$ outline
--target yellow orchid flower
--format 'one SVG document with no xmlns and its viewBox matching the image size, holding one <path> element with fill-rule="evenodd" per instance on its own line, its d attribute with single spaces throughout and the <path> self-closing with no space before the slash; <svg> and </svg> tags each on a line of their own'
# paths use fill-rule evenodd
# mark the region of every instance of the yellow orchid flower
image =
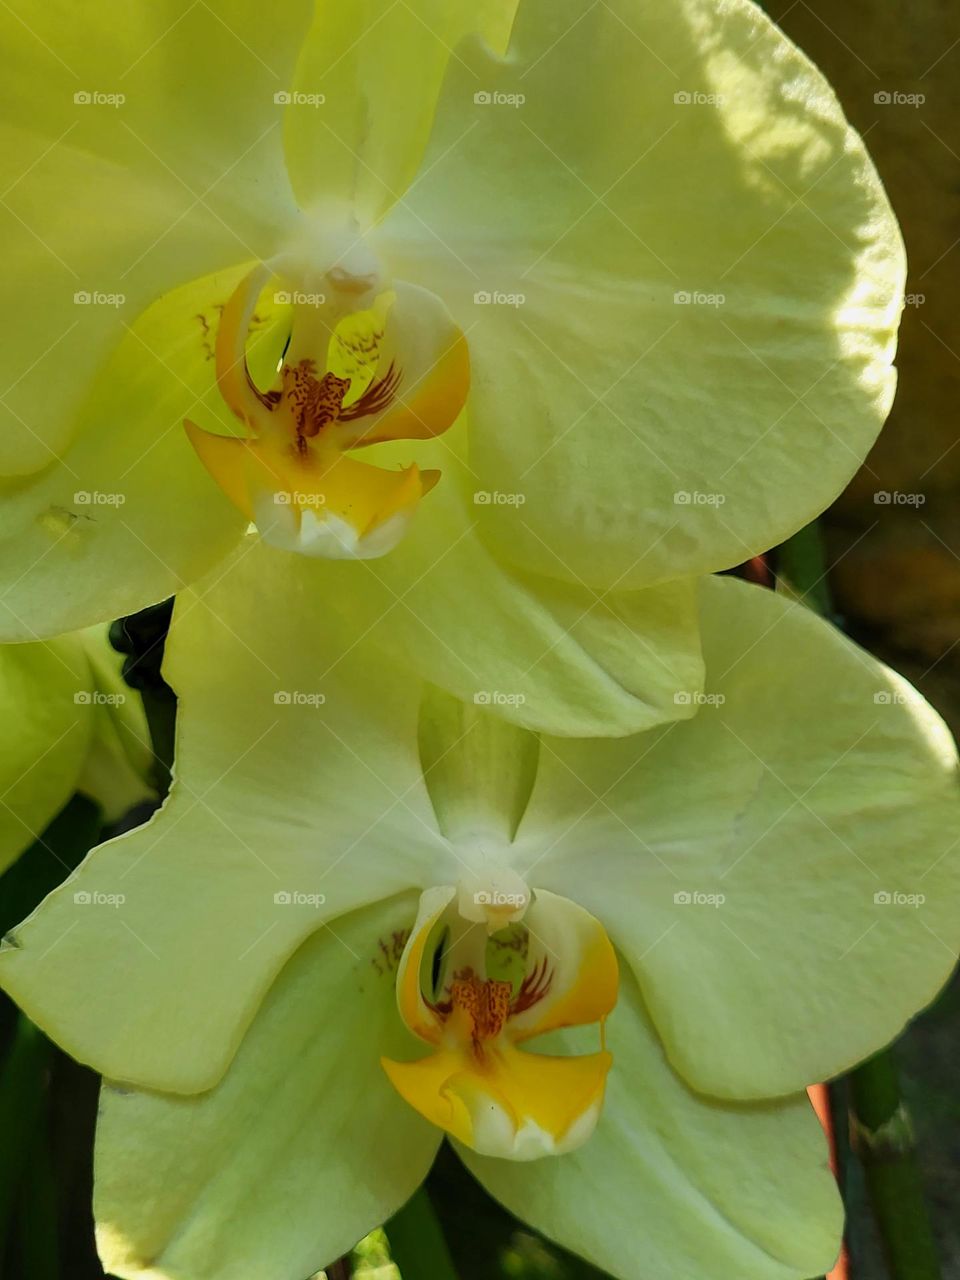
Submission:
<svg viewBox="0 0 960 1280">
<path fill-rule="evenodd" d="M 750 0 L 580 5 L 571 0 L 290 1 L 279 14 L 255 0 L 135 0 L 122 14 L 21 0 L 0 15 L 11 70 L 2 87 L 7 336 L 0 467 L 9 478 L 0 511 L 3 636 L 45 635 L 128 613 L 177 591 L 223 561 L 252 521 L 265 541 L 302 560 L 298 589 L 317 593 L 354 636 L 390 614 L 382 639 L 425 676 L 462 698 L 497 693 L 515 722 L 558 734 L 631 734 L 690 711 L 675 696 L 701 682 L 693 575 L 731 565 L 787 536 L 833 499 L 866 453 L 889 407 L 904 263 L 898 230 L 870 161 L 821 75 Z"/>
<path fill-rule="evenodd" d="M 252 535 L 229 572 L 179 599 L 169 639 L 167 674 L 181 701 L 177 782 L 154 821 L 92 852 L 69 885 L 54 892 L 0 950 L 0 982 L 49 1036 L 105 1075 L 98 1140 L 96 1210 L 104 1266 L 123 1280 L 295 1280 L 334 1258 L 395 1211 L 421 1182 L 445 1137 L 484 1186 L 520 1218 L 624 1280 L 642 1255 L 655 1276 L 797 1280 L 828 1271 L 839 1243 L 841 1208 L 803 1086 L 842 1071 L 890 1040 L 937 991 L 956 959 L 958 756 L 945 726 L 914 690 L 802 606 L 728 577 L 702 580 L 699 600 L 708 676 L 695 718 L 619 739 L 578 740 L 531 733 L 422 681 L 360 640 L 350 652 L 314 624 L 316 603 L 297 590 L 299 557 L 278 557 Z M 76 891 L 124 894 L 123 907 L 93 915 L 75 906 Z"/>
<path fill-rule="evenodd" d="M 0 764 L 0 874 L 35 841 L 75 791 L 96 800 L 106 822 L 115 821 L 134 805 L 152 795 L 146 779 L 151 759 L 147 726 L 139 700 L 122 684 L 119 657 L 108 645 L 106 628 L 99 627 L 46 642 L 0 646 L 0 706 L 4 727 Z"/>
</svg>

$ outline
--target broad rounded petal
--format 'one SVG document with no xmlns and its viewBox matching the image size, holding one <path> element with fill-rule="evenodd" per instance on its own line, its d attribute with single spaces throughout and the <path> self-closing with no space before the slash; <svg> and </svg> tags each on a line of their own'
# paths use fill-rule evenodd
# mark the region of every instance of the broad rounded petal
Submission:
<svg viewBox="0 0 960 1280">
<path fill-rule="evenodd" d="M 284 7 L 283 22 L 257 0 L 216 0 L 198 5 L 186 0 L 135 0 L 117 23 L 114 13 L 56 0 L 48 5 L 6 6 L 0 24 L 9 70 L 2 89 L 4 313 L 10 319 L 3 347 L 4 414 L 0 472 L 25 475 L 54 462 L 72 437 L 91 378 L 138 314 L 164 292 L 209 271 L 275 251 L 295 208 L 284 169 L 281 139 L 283 109 L 273 94 L 287 89 L 312 10 L 309 0 L 295 0 Z"/>
<path fill-rule="evenodd" d="M 77 873 L 16 929 L 0 953 L 0 982 L 39 1025 L 75 1057 L 114 1079 L 179 1093 L 207 1089 L 220 1080 L 275 973 L 306 937 L 319 930 L 339 931 L 337 918 L 358 907 L 424 884 L 450 882 L 460 865 L 438 833 L 422 779 L 417 743 L 418 686 L 359 643 L 348 653 L 335 647 L 316 623 L 297 573 L 301 558 L 267 551 L 255 543 L 242 549 L 217 581 L 177 600 L 164 672 L 181 700 L 175 783 L 168 802 L 149 824 L 92 851 Z"/>
<path fill-rule="evenodd" d="M 829 1270 L 840 1246 L 843 1209 L 829 1170 L 824 1138 L 805 1096 L 790 1098 L 777 1105 L 731 1105 L 708 1100 L 692 1092 L 667 1064 L 634 983 L 625 980 L 621 1002 L 608 1023 L 613 1058 L 603 1113 L 594 1136 L 576 1152 L 528 1166 L 484 1158 L 459 1147 L 461 1157 L 485 1188 L 520 1218 L 621 1280 L 635 1280 L 638 1257 L 650 1276 L 683 1276 L 685 1280 L 715 1280 L 719 1275 L 751 1280 L 803 1280 Z"/>
<path fill-rule="evenodd" d="M 604 593 L 509 569 L 496 557 L 478 534 L 478 512 L 500 496 L 479 490 L 462 459 L 463 423 L 442 438 L 406 446 L 372 446 L 364 460 L 410 462 L 442 472 L 438 484 L 423 500 L 402 541 L 389 555 L 362 564 L 314 562 L 304 568 L 304 581 L 316 602 L 318 626 L 343 627 L 341 643 L 362 633 L 394 657 L 400 655 L 421 676 L 467 701 L 486 705 L 517 724 L 554 733 L 588 736 L 630 733 L 693 712 L 690 700 L 702 681 L 694 581 L 679 581 L 645 591 Z M 524 528 L 523 504 L 511 507 L 517 529 Z"/>
<path fill-rule="evenodd" d="M 358 0 L 350 6 L 322 0 L 299 59 L 285 122 L 285 146 L 292 183 L 302 205 L 309 207 L 337 201 L 349 206 L 361 225 L 370 225 L 405 194 L 419 167 L 428 139 L 439 92 L 448 63 L 459 56 L 455 47 L 466 33 L 476 32 L 501 52 L 506 46 L 518 0 L 414 0 L 410 3 L 384 5 L 378 0 Z"/>
<path fill-rule="evenodd" d="M 703 582 L 703 636 L 708 677 L 705 697 L 694 720 L 616 743 L 542 741 L 539 783 L 519 835 L 518 871 L 581 903 L 599 918 L 633 968 L 671 1060 L 694 1087 L 713 1095 L 736 1098 L 783 1095 L 847 1069 L 894 1038 L 910 1017 L 931 1000 L 956 963 L 960 807 L 956 749 L 940 717 L 904 681 L 802 606 L 730 578 L 710 578 Z"/>
<path fill-rule="evenodd" d="M 785 538 L 828 504 L 854 474 L 884 421 L 893 394 L 895 333 L 902 301 L 904 258 L 898 228 L 870 160 L 823 77 L 753 2 L 682 0 L 668 5 L 619 0 L 586 8 L 575 0 L 523 0 L 507 60 L 498 60 L 474 43 L 452 64 L 421 178 L 383 226 L 380 251 L 393 271 L 441 293 L 469 338 L 473 368 L 471 453 L 480 488 L 525 494 L 524 525 L 518 526 L 507 507 L 490 507 L 481 514 L 486 533 L 509 559 L 527 569 L 602 586 L 635 586 L 730 566 Z"/>
<path fill-rule="evenodd" d="M 6 869 L 38 836 L 73 793 L 85 762 L 93 730 L 95 711 L 90 671 L 83 646 L 77 637 L 67 637 L 48 643 L 12 645 L 0 647 L 0 709 L 5 727 L 0 758 L 0 872 Z"/>
<path fill-rule="evenodd" d="M 379 1055 L 410 1047 L 396 1016 L 392 970 L 382 962 L 380 947 L 408 925 L 416 906 L 411 898 L 358 912 L 342 922 L 336 938 L 323 932 L 309 940 L 284 968 L 264 1002 L 223 1081 L 209 1093 L 187 1098 L 133 1091 L 104 1084 L 97 1137 L 95 1203 L 100 1254 L 106 1270 L 124 1280 L 177 1276 L 177 1280 L 264 1280 L 312 1275 L 397 1210 L 427 1175 L 440 1135 L 401 1100 L 380 1070 Z"/>
<path fill-rule="evenodd" d="M 246 522 L 208 475 L 188 441 L 183 423 L 187 416 L 208 430 L 232 431 L 237 425 L 217 392 L 212 346 L 217 314 L 247 268 L 239 267 L 193 281 L 161 299 L 136 320 L 97 378 L 81 414 L 79 434 L 60 460 L 39 475 L 10 486 L 0 507 L 0 575 L 11 584 L 0 604 L 0 637 L 15 640 L 51 634 L 126 615 L 182 589 L 215 565 L 238 541 Z M 258 311 L 251 347 L 262 356 L 275 345 L 280 310 L 265 299 Z"/>
</svg>

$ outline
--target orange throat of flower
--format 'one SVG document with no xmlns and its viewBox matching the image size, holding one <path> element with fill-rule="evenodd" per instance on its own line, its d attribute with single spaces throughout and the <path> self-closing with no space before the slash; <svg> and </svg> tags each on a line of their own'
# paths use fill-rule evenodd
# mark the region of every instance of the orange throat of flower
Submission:
<svg viewBox="0 0 960 1280">
<path fill-rule="evenodd" d="M 249 433 L 243 437 L 214 434 L 187 420 L 184 425 L 198 457 L 225 494 L 271 544 L 303 554 L 329 558 L 372 558 L 389 552 L 401 539 L 422 497 L 438 482 L 440 471 L 421 471 L 415 463 L 394 471 L 356 459 L 351 451 L 387 441 L 426 439 L 444 432 L 458 416 L 469 389 L 469 354 L 464 336 L 435 296 L 403 283 L 379 292 L 375 283 L 362 293 L 348 280 L 330 273 L 331 295 L 304 294 L 305 301 L 294 301 L 291 333 L 270 388 L 259 387 L 250 373 L 246 350 L 251 321 L 271 270 L 260 266 L 247 274 L 223 308 L 215 346 L 217 383 L 224 402 Z"/>
<path fill-rule="evenodd" d="M 426 1057 L 411 1061 L 381 1060 L 387 1075 L 400 1094 L 427 1119 L 478 1153 L 522 1161 L 567 1152 L 587 1141 L 598 1120 L 612 1057 L 604 1046 L 603 1024 L 616 999 L 618 973 L 615 953 L 600 923 L 578 906 L 552 894 L 538 891 L 524 921 L 491 936 L 456 915 L 445 889 L 424 893 L 420 913 L 398 971 L 398 1007 L 406 1027 L 434 1050 Z M 555 1056 L 525 1051 L 522 1042 L 547 1032 L 596 1022 L 600 1025 L 601 1051 L 579 1056 Z M 438 928 L 451 973 L 434 999 L 424 992 L 424 972 L 436 966 Z M 513 952 L 513 978 L 481 976 L 491 955 L 496 966 L 498 949 Z M 563 950 L 550 954 L 539 939 L 563 939 Z M 474 964 L 456 964 L 466 954 Z"/>
</svg>

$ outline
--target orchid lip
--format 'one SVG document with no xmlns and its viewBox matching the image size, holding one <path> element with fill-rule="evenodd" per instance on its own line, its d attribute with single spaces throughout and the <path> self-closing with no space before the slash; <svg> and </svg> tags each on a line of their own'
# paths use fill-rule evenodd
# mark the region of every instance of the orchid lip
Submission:
<svg viewBox="0 0 960 1280">
<path fill-rule="evenodd" d="M 419 916 L 404 950 L 397 976 L 398 1009 L 407 1028 L 434 1050 L 427 1057 L 407 1062 L 381 1059 L 393 1087 L 423 1116 L 478 1153 L 523 1161 L 573 1150 L 589 1138 L 601 1113 L 606 1077 L 613 1060 L 604 1045 L 603 1024 L 615 1002 L 618 981 L 616 957 L 600 923 L 577 905 L 546 891 L 528 894 L 516 920 L 492 933 L 461 913 L 460 904 L 482 894 L 487 909 L 498 892 L 493 883 L 480 892 L 472 885 L 428 890 L 422 897 Z M 600 1024 L 601 1051 L 581 1056 L 549 1056 L 521 1049 L 523 1042 L 551 1030 L 592 1023 Z M 426 975 L 440 972 L 432 990 Z"/>
</svg>

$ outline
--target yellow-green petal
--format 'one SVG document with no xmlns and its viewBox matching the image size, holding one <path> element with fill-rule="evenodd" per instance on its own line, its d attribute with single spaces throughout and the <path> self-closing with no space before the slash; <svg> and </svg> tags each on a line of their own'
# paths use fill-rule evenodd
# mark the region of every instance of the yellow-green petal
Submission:
<svg viewBox="0 0 960 1280">
<path fill-rule="evenodd" d="M 642 591 L 595 591 L 583 585 L 513 570 L 499 559 L 482 538 L 481 514 L 492 496 L 480 489 L 466 453 L 463 421 L 443 438 L 416 443 L 417 463 L 441 469 L 441 480 L 423 501 L 401 544 L 385 558 L 361 562 L 304 562 L 299 574 L 315 605 L 316 627 L 338 628 L 338 642 L 348 648 L 360 634 L 380 646 L 391 660 L 402 659 L 417 675 L 452 692 L 462 700 L 489 706 L 514 723 L 563 735 L 601 736 L 630 733 L 692 713 L 691 696 L 703 684 L 694 581 L 678 581 Z M 409 446 L 375 446 L 381 462 L 409 461 Z M 514 505 L 511 517 L 519 539 L 527 525 L 526 508 Z"/>
<path fill-rule="evenodd" d="M 622 0 L 585 7 L 576 0 L 523 0 L 506 60 L 473 44 L 451 65 L 421 177 L 382 227 L 381 252 L 398 275 L 424 283 L 443 296 L 469 338 L 473 371 L 471 455 L 481 489 L 525 495 L 523 527 L 507 506 L 490 506 L 481 514 L 486 533 L 506 558 L 531 570 L 591 584 L 633 586 L 729 566 L 783 539 L 827 505 L 856 471 L 884 420 L 894 392 L 893 358 L 905 271 L 900 233 L 871 162 L 824 78 L 751 0 L 690 0 L 644 5 Z"/>
<path fill-rule="evenodd" d="M 695 1088 L 715 1096 L 742 1098 L 783 1095 L 842 1072 L 895 1037 L 910 1018 L 933 998 L 957 961 L 956 906 L 960 889 L 960 802 L 956 749 L 942 720 L 907 683 L 803 606 L 731 578 L 708 578 L 703 582 L 702 623 L 708 682 L 695 719 L 628 740 L 594 743 L 542 740 L 537 788 L 518 836 L 517 866 L 535 862 L 538 883 L 579 901 L 599 917 L 633 968 L 654 1022 L 675 1066 Z"/>
<path fill-rule="evenodd" d="M 336 935 L 321 931 L 310 938 L 277 977 L 223 1081 L 211 1091 L 192 1098 L 132 1091 L 107 1082 L 103 1087 L 97 1137 L 94 1202 L 100 1255 L 107 1272 L 127 1280 L 174 1276 L 181 1280 L 273 1280 L 311 1275 L 346 1251 L 399 1208 L 424 1178 L 442 1136 L 399 1097 L 380 1068 L 381 1054 L 410 1053 L 412 1040 L 397 1018 L 394 989 L 396 942 L 416 914 L 416 899 L 403 899 L 359 912 L 338 924 Z"/>
<path fill-rule="evenodd" d="M 286 152 L 292 182 L 302 207 L 313 208 L 339 201 L 366 228 L 404 195 L 423 158 L 443 77 L 450 59 L 458 59 L 457 45 L 467 33 L 476 32 L 500 52 L 506 47 L 518 0 L 420 0 L 390 5 L 377 0 L 355 0 L 350 5 L 321 0 L 298 62 L 285 121 Z"/>
<path fill-rule="evenodd" d="M 593 1138 L 575 1152 L 531 1166 L 482 1157 L 460 1148 L 461 1157 L 480 1182 L 516 1216 L 621 1280 L 635 1280 L 639 1258 L 649 1276 L 704 1280 L 736 1275 L 740 1280 L 805 1280 L 830 1269 L 840 1248 L 843 1208 L 828 1166 L 825 1140 L 806 1097 L 800 1095 L 775 1104 L 731 1105 L 696 1095 L 668 1065 L 635 983 L 625 974 L 618 1006 L 608 1021 L 608 1041 L 614 1060 L 608 1079 L 604 1110 Z"/>
<path fill-rule="evenodd" d="M 421 773 L 416 733 L 421 685 L 360 644 L 346 654 L 325 632 L 297 573 L 301 558 L 270 551 L 253 541 L 197 592 L 181 595 L 174 614 L 163 671 L 180 698 L 175 779 L 171 796 L 151 822 L 92 851 L 75 874 L 10 935 L 0 953 L 0 982 L 36 1023 L 76 1058 L 114 1079 L 183 1094 L 210 1088 L 221 1078 L 274 976 L 307 936 L 356 908 L 425 884 L 450 882 L 460 864 L 438 833 Z"/>
<path fill-rule="evenodd" d="M 273 95 L 288 88 L 295 59 L 312 13 L 309 0 L 284 5 L 283 20 L 255 0 L 132 0 L 119 23 L 111 10 L 57 1 L 5 7 L 0 23 L 8 70 L 0 93 L 3 155 L 4 313 L 8 318 L 2 364 L 5 412 L 0 450 L 0 472 L 26 475 L 55 461 L 71 438 L 91 378 L 136 316 L 166 290 L 242 259 L 271 253 L 294 211 L 283 162 L 281 132 L 283 109 Z"/>
<path fill-rule="evenodd" d="M 3 744 L 0 753 L 0 873 L 40 836 L 44 828 L 71 796 L 84 766 L 92 734 L 94 713 L 90 673 L 83 646 L 77 637 L 67 637 L 48 643 L 0 646 L 0 709 L 4 725 Z"/>
</svg>

